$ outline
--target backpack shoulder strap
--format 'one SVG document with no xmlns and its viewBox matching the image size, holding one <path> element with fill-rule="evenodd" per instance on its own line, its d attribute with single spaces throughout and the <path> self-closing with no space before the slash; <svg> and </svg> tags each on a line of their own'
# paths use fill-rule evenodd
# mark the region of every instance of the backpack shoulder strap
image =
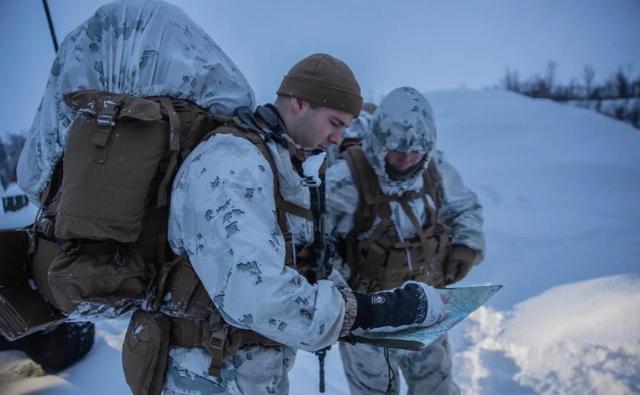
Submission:
<svg viewBox="0 0 640 395">
<path fill-rule="evenodd" d="M 308 219 L 314 218 L 310 210 L 285 200 L 281 193 L 277 168 L 272 153 L 263 138 L 255 131 L 251 129 L 242 129 L 236 125 L 229 123 L 216 129 L 208 134 L 205 139 L 209 136 L 216 134 L 229 134 L 246 139 L 255 145 L 269 164 L 273 174 L 274 194 L 278 224 L 284 237 L 286 253 L 285 262 L 289 266 L 293 265 L 293 250 L 291 246 L 292 237 L 286 217 L 287 213 Z"/>
<path fill-rule="evenodd" d="M 359 192 L 358 205 L 354 217 L 354 230 L 358 233 L 363 233 L 370 229 L 378 213 L 378 204 L 388 204 L 388 199 L 386 199 L 380 188 L 377 175 L 369 163 L 360 145 L 353 145 L 345 150 L 342 154 L 350 170 Z"/>
<path fill-rule="evenodd" d="M 442 181 L 442 179 L 433 160 L 431 160 L 428 165 L 427 169 L 423 172 L 423 194 L 428 194 L 433 200 L 436 207 L 436 210 L 440 208 L 442 203 L 442 198 L 440 185 Z"/>
</svg>

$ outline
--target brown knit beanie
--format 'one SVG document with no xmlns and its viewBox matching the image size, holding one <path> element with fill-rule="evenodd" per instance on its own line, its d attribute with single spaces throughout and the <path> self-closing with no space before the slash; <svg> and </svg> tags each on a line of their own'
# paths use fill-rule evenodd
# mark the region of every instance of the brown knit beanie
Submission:
<svg viewBox="0 0 640 395">
<path fill-rule="evenodd" d="M 363 100 L 360 93 L 360 87 L 351 69 L 342 61 L 328 54 L 319 53 L 308 56 L 295 64 L 284 78 L 277 92 L 278 95 L 295 97 L 317 105 L 353 114 L 357 118 L 361 110 Z"/>
</svg>

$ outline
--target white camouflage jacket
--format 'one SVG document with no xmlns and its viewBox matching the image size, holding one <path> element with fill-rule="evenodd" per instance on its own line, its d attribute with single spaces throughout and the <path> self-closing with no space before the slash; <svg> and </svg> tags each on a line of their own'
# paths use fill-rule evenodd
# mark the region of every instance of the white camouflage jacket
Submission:
<svg viewBox="0 0 640 395">
<path fill-rule="evenodd" d="M 345 304 L 342 294 L 331 280 L 322 280 L 312 285 L 294 269 L 284 266 L 285 252 L 284 240 L 276 218 L 272 171 L 268 162 L 252 143 L 242 138 L 230 135 L 217 135 L 199 144 L 183 163 L 174 181 L 169 222 L 169 238 L 173 251 L 178 254 L 186 253 L 197 274 L 217 307 L 227 322 L 236 327 L 252 330 L 291 347 L 306 350 L 316 350 L 337 342 L 343 323 Z M 289 151 L 271 140 L 267 143 L 273 154 L 284 199 L 309 208 L 309 192 L 291 163 Z M 309 242 L 313 236 L 313 222 L 287 214 L 294 244 Z M 171 352 L 174 358 L 187 351 L 175 349 Z M 204 351 L 193 349 L 188 352 L 203 355 Z"/>
<path fill-rule="evenodd" d="M 443 153 L 435 150 L 436 132 L 432 109 L 426 99 L 413 88 L 399 88 L 387 95 L 375 112 L 368 131 L 364 135 L 364 151 L 378 177 L 383 193 L 396 194 L 412 190 L 420 190 L 424 182 L 419 170 L 412 177 L 401 181 L 392 181 L 385 169 L 384 158 L 389 151 L 393 150 L 426 152 L 428 160 L 424 162 L 422 169 L 426 168 L 429 160 L 433 160 L 442 179 L 441 185 L 443 200 L 438 213 L 438 220 L 452 227 L 452 244 L 464 244 L 477 252 L 476 264 L 482 260 L 485 246 L 481 206 L 475 193 L 465 186 L 461 177 L 454 167 L 445 159 Z M 338 160 L 327 172 L 327 196 L 328 228 L 334 241 L 346 237 L 353 227 L 353 218 L 358 202 L 358 192 L 356 184 L 345 160 Z M 391 201 L 392 217 L 399 233 L 403 239 L 408 239 L 416 236 L 414 227 L 398 202 Z M 422 199 L 418 198 L 410 202 L 410 207 L 418 219 L 424 224 L 426 213 Z M 333 263 L 345 277 L 349 277 L 350 269 L 337 254 L 333 259 Z M 369 232 L 359 236 L 362 239 L 369 237 L 379 220 L 377 218 Z"/>
</svg>

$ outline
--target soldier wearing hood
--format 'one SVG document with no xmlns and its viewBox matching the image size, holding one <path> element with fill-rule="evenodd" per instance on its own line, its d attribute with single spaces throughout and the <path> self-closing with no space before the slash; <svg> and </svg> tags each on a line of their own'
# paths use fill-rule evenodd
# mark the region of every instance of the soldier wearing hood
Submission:
<svg viewBox="0 0 640 395">
<path fill-rule="evenodd" d="M 404 87 L 393 90 L 384 98 L 375 112 L 362 144 L 348 148 L 343 154 L 343 158 L 329 169 L 327 175 L 327 206 L 330 232 L 338 253 L 333 259 L 334 266 L 342 272 L 352 289 L 358 292 L 369 292 L 394 287 L 408 280 L 423 281 L 435 287 L 442 287 L 462 279 L 474 265 L 480 262 L 484 249 L 483 221 L 477 196 L 464 185 L 459 174 L 436 148 L 436 130 L 432 107 L 423 96 L 413 88 Z M 446 336 L 421 351 L 390 350 L 387 362 L 382 348 L 370 345 L 341 343 L 340 348 L 346 374 L 352 394 L 385 393 L 385 387 L 398 394 L 398 367 L 409 385 L 409 393 L 458 394 L 459 390 L 452 378 L 450 352 Z"/>
</svg>

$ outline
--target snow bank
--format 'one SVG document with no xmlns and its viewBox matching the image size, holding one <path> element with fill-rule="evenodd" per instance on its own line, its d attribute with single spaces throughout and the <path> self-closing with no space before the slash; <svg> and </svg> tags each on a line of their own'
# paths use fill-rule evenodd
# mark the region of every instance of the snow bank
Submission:
<svg viewBox="0 0 640 395">
<path fill-rule="evenodd" d="M 506 285 L 491 301 L 494 307 L 504 309 L 557 285 L 616 274 L 640 273 L 640 204 L 640 132 L 629 125 L 586 109 L 563 105 L 549 100 L 533 99 L 510 92 L 461 90 L 429 93 L 425 96 L 433 103 L 438 129 L 438 146 L 458 169 L 469 186 L 478 193 L 484 210 L 487 247 L 484 263 L 474 269 L 461 285 L 481 284 L 492 282 Z"/>
<path fill-rule="evenodd" d="M 640 393 L 640 296 L 640 276 L 634 274 L 605 277 L 556 287 L 516 305 L 513 310 L 502 312 L 489 308 L 482 308 L 461 328 L 470 346 L 456 355 L 457 377 L 464 394 L 541 394 L 545 395 L 560 394 L 574 395 L 593 394 L 629 394 Z"/>
</svg>

